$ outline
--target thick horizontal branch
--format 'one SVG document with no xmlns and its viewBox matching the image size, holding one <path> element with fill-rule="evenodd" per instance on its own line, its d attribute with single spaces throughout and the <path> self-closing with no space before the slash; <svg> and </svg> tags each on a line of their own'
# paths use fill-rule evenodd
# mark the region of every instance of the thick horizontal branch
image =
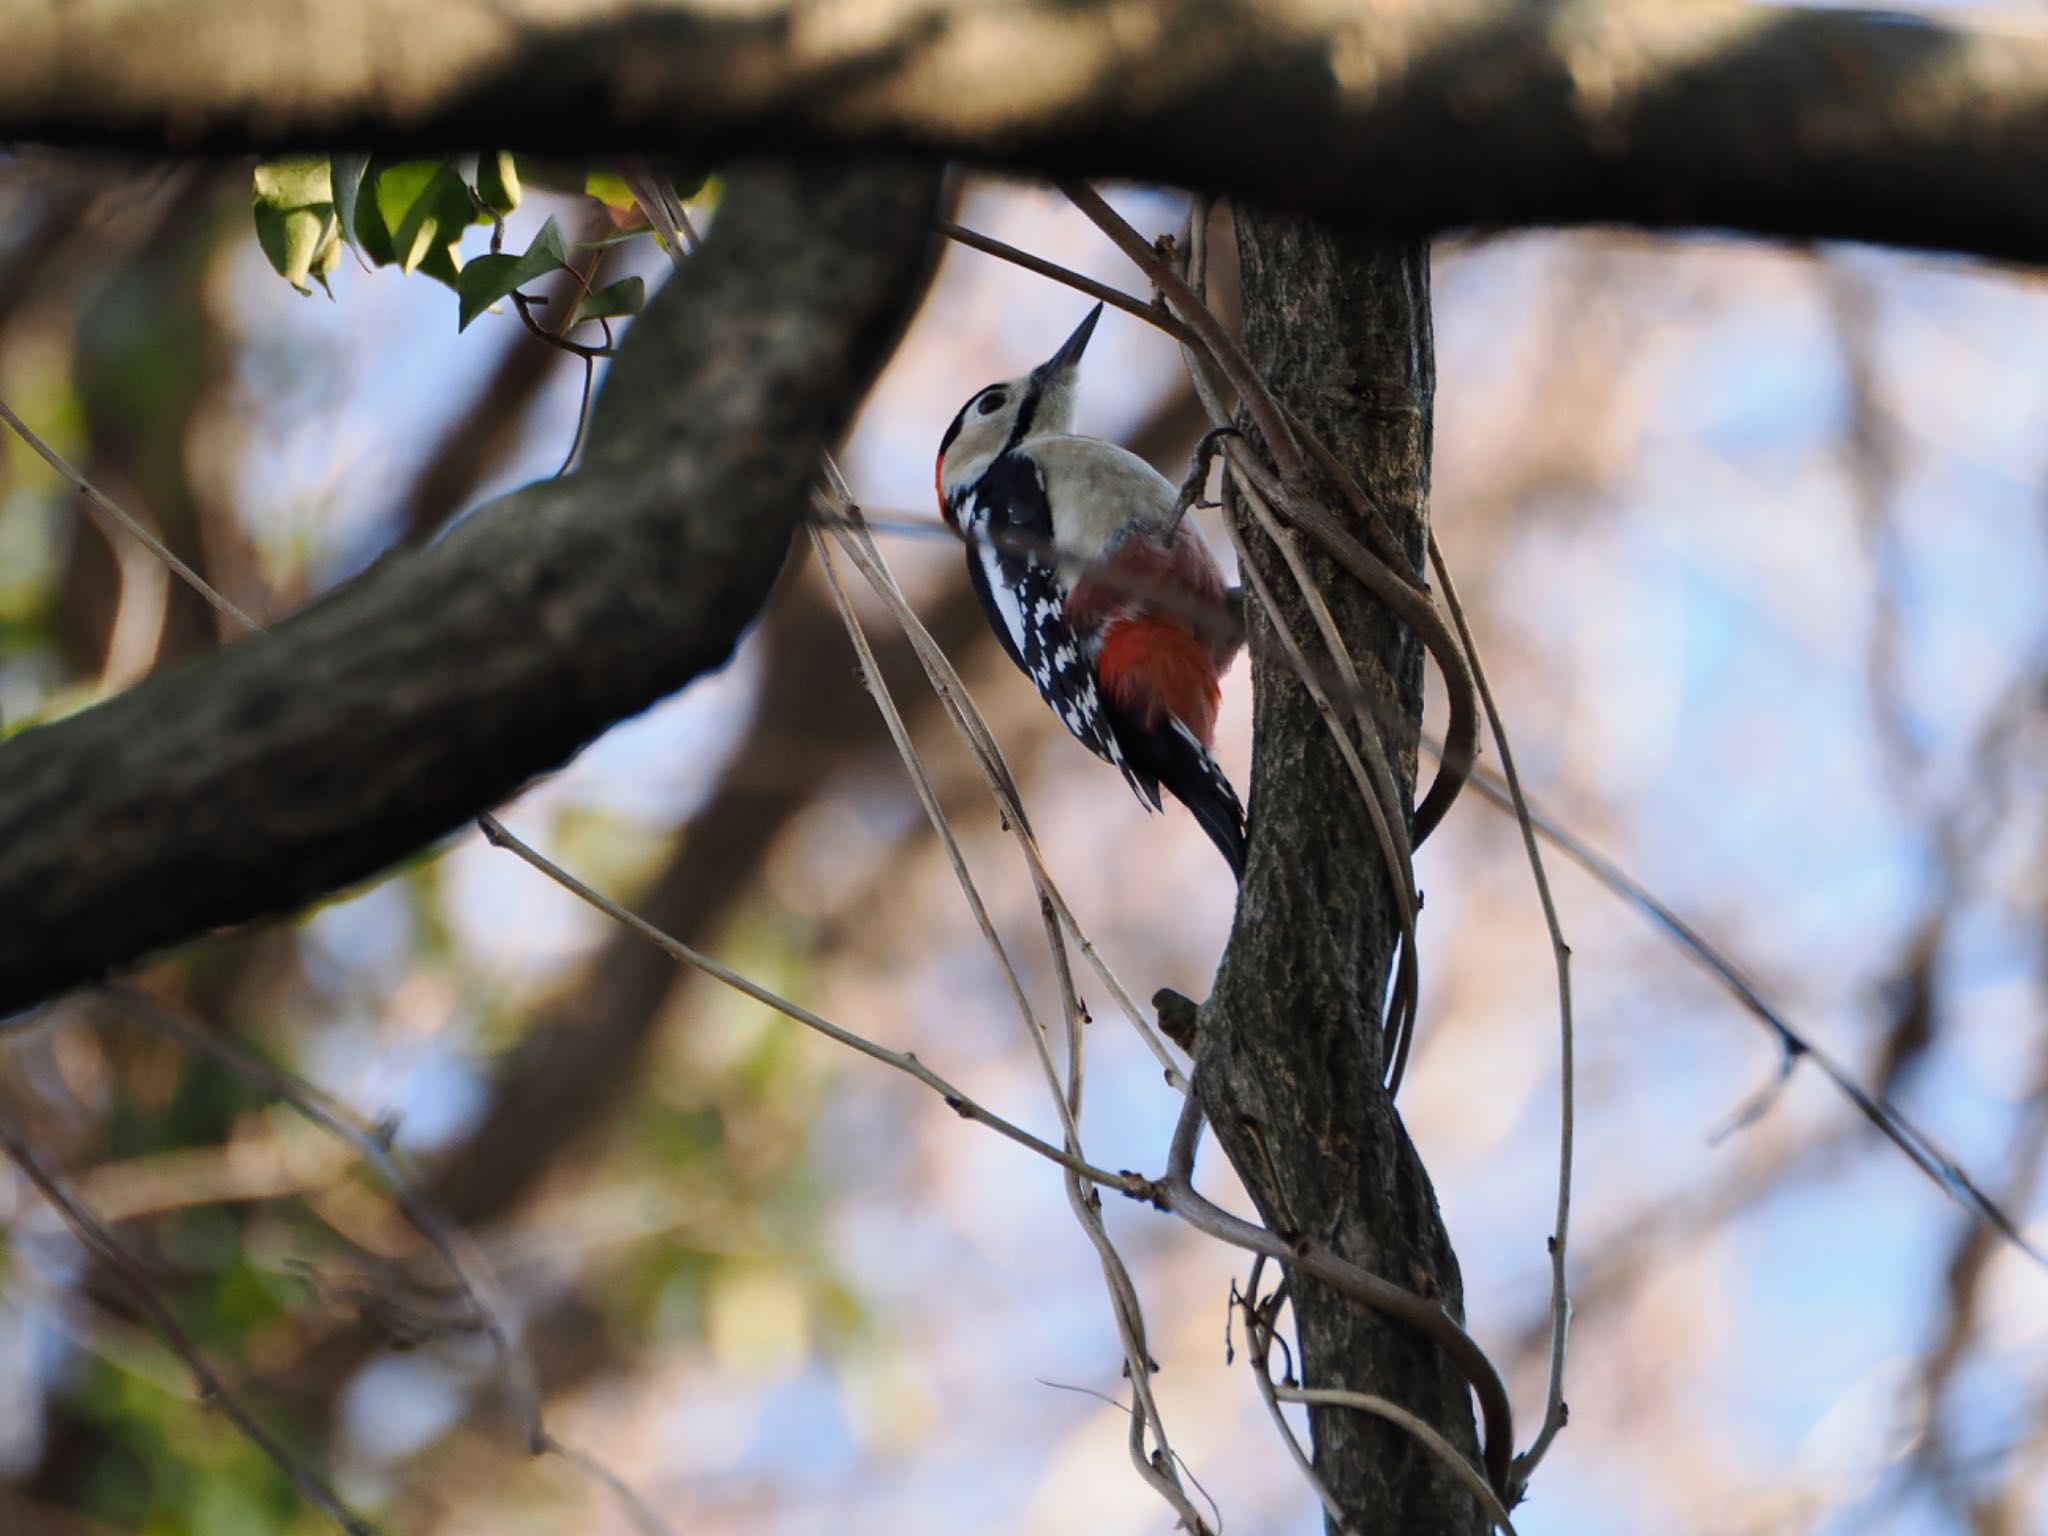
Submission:
<svg viewBox="0 0 2048 1536">
<path fill-rule="evenodd" d="M 1977 18 L 1939 22 L 1868 12 L 1781 9 L 1740 0 L 1363 0 L 1336 6 L 1313 0 L 814 0 L 519 0 L 421 5 L 414 0 L 15 0 L 0 61 L 0 140 L 164 152 L 344 145 L 509 147 L 554 152 L 672 151 L 699 163 L 743 150 L 904 149 L 1049 174 L 1132 175 L 1236 194 L 1386 233 L 1427 234 L 1460 227 L 1616 222 L 1652 227 L 1720 227 L 1776 237 L 1853 239 L 2048 262 L 2048 30 Z"/>
<path fill-rule="evenodd" d="M 566 759 L 599 732 L 726 660 L 782 565 L 817 456 L 842 428 L 920 290 L 938 198 L 935 174 L 899 169 L 750 172 L 734 177 L 712 241 L 634 326 L 598 401 L 583 469 L 484 507 L 435 546 L 388 562 L 275 629 L 62 722 L 25 732 L 0 746 L 0 1013 L 19 1009 L 158 948 L 224 925 L 291 909 L 361 879 L 416 851 Z"/>
</svg>

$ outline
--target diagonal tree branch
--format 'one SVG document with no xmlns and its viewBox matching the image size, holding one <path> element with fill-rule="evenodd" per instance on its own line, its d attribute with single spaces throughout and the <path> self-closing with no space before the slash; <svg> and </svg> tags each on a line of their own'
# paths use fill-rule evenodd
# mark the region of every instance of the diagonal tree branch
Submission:
<svg viewBox="0 0 2048 1536">
<path fill-rule="evenodd" d="M 248 5 L 236 0 L 17 0 L 0 60 L 0 140 L 177 152 L 339 144 L 434 148 L 491 143 L 538 151 L 677 151 L 701 161 L 746 148 L 905 150 L 1057 174 L 1127 175 L 1237 194 L 1359 228 L 1422 235 L 1457 227 L 1616 222 L 1653 227 L 1720 227 L 1785 238 L 1848 238 L 2037 262 L 2048 260 L 2048 31 L 2012 20 L 1783 8 L 1731 0 L 1434 0 L 1430 5 L 1306 0 L 1175 0 L 1134 11 L 1109 0 L 769 0 L 739 8 L 711 0 L 507 0 L 426 7 L 404 0 Z"/>
<path fill-rule="evenodd" d="M 939 178 L 901 168 L 747 171 L 733 177 L 716 238 L 636 326 L 607 380 L 582 470 L 492 503 L 435 546 L 383 565 L 279 627 L 68 720 L 25 732 L 0 747 L 0 910 L 0 1013 L 12 1011 L 209 928 L 287 910 L 365 877 L 428 844 L 567 758 L 600 731 L 724 661 L 782 565 L 815 455 L 839 432 L 922 288 Z"/>
</svg>

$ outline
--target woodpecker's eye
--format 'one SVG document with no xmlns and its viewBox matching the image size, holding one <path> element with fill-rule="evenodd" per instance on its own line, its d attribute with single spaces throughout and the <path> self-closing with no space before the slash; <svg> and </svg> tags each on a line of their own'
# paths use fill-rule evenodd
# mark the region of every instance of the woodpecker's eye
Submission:
<svg viewBox="0 0 2048 1536">
<path fill-rule="evenodd" d="M 993 414 L 1006 404 L 1007 396 L 1003 391 L 997 390 L 984 395 L 979 402 L 977 408 L 978 414 L 985 416 Z"/>
</svg>

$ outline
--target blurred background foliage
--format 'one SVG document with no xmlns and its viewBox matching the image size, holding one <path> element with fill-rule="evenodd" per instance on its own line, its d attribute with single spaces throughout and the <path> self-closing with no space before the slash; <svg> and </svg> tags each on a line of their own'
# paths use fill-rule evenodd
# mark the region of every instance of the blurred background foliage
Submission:
<svg viewBox="0 0 2048 1536">
<path fill-rule="evenodd" d="M 632 1511 L 562 1458 L 526 1458 L 486 1344 L 439 1263 L 353 1149 L 189 1034 L 230 1042 L 303 1076 L 384 1134 L 481 1245 L 509 1295 L 555 1427 L 687 1532 L 1158 1531 L 1167 1519 L 1123 1461 L 1117 1351 L 1094 1263 L 1046 1169 L 889 1077 L 667 962 L 471 834 L 299 919 L 222 936 L 6 1027 L 0 1077 L 7 1115 L 119 1235 L 240 1397 L 386 1530 L 421 1533 L 631 1530 Z M 1448 243 L 1435 261 L 1440 385 L 1434 508 L 1535 793 L 1730 948 L 1814 1035 L 1911 1110 L 2039 1240 L 2048 1115 L 2047 293 L 2040 279 L 1924 258 L 1587 233 Z M 1581 996 L 1574 1418 L 1517 1524 L 1539 1533 L 2018 1532 L 2048 1529 L 2048 1279 L 1949 1205 L 1816 1078 L 1801 1073 L 1754 1126 L 1717 1136 L 1777 1064 L 1771 1041 L 1634 913 L 1569 868 L 1556 873 Z M 0 396 L 240 605 L 276 618 L 495 493 L 556 469 L 574 440 L 585 369 L 498 307 L 461 334 L 447 288 L 336 252 L 306 299 L 267 270 L 246 167 L 143 169 L 43 157 L 0 161 Z M 508 824 L 587 879 L 770 986 L 932 1064 L 1040 1134 L 1055 1134 L 1007 1006 L 813 575 L 800 561 L 729 670 L 613 733 L 506 810 Z M 0 1531 L 213 1536 L 328 1527 L 195 1390 L 129 1297 L 20 1178 L 0 1180 Z M 1425 853 L 1424 1021 L 1403 1107 L 1436 1180 L 1466 1273 L 1470 1319 L 1533 1419 L 1540 1396 L 1557 1071 L 1549 954 L 1512 825 L 1471 799 Z M 890 553 L 1019 768 L 1055 874 L 1131 989 L 1204 992 L 1232 916 L 1228 881 L 1185 816 L 1149 817 L 1060 732 L 989 641 L 948 544 L 905 538 Z M 8 729 L 77 708 L 226 641 L 221 622 L 12 441 L 0 442 L 0 714 Z M 1223 1343 L 1231 1257 L 1146 1211 L 1108 1213 L 1146 1296 L 1168 1425 L 1231 1529 L 1310 1532 L 1320 1521 Z M 854 433 L 844 462 L 870 512 L 926 517 L 936 436 L 967 393 L 1038 360 L 1084 307 L 1077 295 L 957 249 Z M 1201 425 L 1169 342 L 1113 313 L 1089 355 L 1083 427 L 1134 444 L 1177 478 Z M 902 643 L 877 624 L 885 664 L 1006 932 L 1031 933 L 1036 904 Z M 1158 1168 L 1176 1107 L 1149 1059 L 1095 994 L 1091 1153 L 1109 1167 Z M 1113 282 L 1134 280 L 1075 214 L 1038 189 L 970 182 L 962 221 Z M 621 220 L 573 183 L 525 187 L 503 248 L 527 251 L 550 217 L 579 253 Z M 1249 707 L 1241 668 L 1226 693 L 1225 765 L 1244 782 Z M 606 247 L 606 282 L 667 275 L 646 240 Z M 1177 226 L 1179 203 L 1142 191 L 1119 199 L 1143 230 Z M 488 253 L 490 226 L 470 224 L 449 262 Z"/>
</svg>

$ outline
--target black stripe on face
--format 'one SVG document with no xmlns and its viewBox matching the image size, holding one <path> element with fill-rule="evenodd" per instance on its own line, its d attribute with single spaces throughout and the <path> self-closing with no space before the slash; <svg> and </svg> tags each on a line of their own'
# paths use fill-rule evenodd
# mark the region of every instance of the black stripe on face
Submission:
<svg viewBox="0 0 2048 1536">
<path fill-rule="evenodd" d="M 1035 373 L 1031 378 L 1003 452 L 1007 454 L 1021 445 L 1029 431 L 1042 395 L 1042 383 Z"/>
<path fill-rule="evenodd" d="M 979 398 L 978 393 L 958 412 L 942 436 L 938 451 L 941 460 L 960 433 L 970 410 Z"/>
</svg>

